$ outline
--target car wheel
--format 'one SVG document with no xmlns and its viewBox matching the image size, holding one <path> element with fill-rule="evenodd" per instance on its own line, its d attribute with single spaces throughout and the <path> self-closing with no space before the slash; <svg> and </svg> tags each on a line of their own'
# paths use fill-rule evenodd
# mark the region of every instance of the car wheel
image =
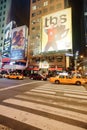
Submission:
<svg viewBox="0 0 87 130">
<path fill-rule="evenodd" d="M 60 83 L 59 80 L 56 80 L 55 83 L 58 84 Z"/>
<path fill-rule="evenodd" d="M 82 82 L 78 81 L 77 80 L 76 85 L 81 85 L 81 83 Z"/>
</svg>

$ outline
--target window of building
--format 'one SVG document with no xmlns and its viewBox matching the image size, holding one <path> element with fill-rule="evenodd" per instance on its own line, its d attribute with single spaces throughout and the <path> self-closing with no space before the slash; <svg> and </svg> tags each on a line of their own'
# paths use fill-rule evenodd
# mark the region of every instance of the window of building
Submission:
<svg viewBox="0 0 87 130">
<path fill-rule="evenodd" d="M 4 10 L 3 15 L 5 15 L 5 11 Z"/>
<path fill-rule="evenodd" d="M 55 0 L 50 0 L 50 3 L 53 3 L 54 1 Z"/>
<path fill-rule="evenodd" d="M 54 6 L 50 6 L 50 11 L 52 11 L 56 8 Z"/>
<path fill-rule="evenodd" d="M 0 10 L 2 10 L 2 6 L 1 5 Z"/>
<path fill-rule="evenodd" d="M 3 1 L 1 1 L 1 4 L 3 4 Z"/>
<path fill-rule="evenodd" d="M 2 12 L 0 12 L 0 17 L 2 14 Z"/>
<path fill-rule="evenodd" d="M 38 29 L 36 30 L 40 30 L 40 26 L 35 27 Z"/>
<path fill-rule="evenodd" d="M 3 37 L 1 37 L 1 40 L 3 40 Z"/>
<path fill-rule="evenodd" d="M 2 34 L 4 31 L 5 30 L 2 30 Z"/>
<path fill-rule="evenodd" d="M 48 5 L 48 1 L 45 1 L 44 4 L 44 6 L 47 6 Z"/>
<path fill-rule="evenodd" d="M 36 36 L 36 39 L 39 39 L 40 38 L 40 34 L 39 32 Z"/>
<path fill-rule="evenodd" d="M 37 6 L 36 8 L 36 5 L 32 7 L 32 10 L 36 10 Z"/>
<path fill-rule="evenodd" d="M 35 30 L 35 27 L 32 27 L 32 30 Z"/>
<path fill-rule="evenodd" d="M 0 47 L 2 47 L 2 43 L 0 43 Z"/>
<path fill-rule="evenodd" d="M 4 27 L 4 24 L 2 24 L 2 27 Z"/>
<path fill-rule="evenodd" d="M 37 5 L 37 9 L 40 9 L 42 6 L 42 4 L 38 4 L 40 5 Z"/>
<path fill-rule="evenodd" d="M 4 8 L 6 8 L 6 5 L 4 5 Z"/>
<path fill-rule="evenodd" d="M 36 20 L 38 24 L 39 22 L 40 24 L 41 19 L 39 18 Z"/>
<path fill-rule="evenodd" d="M 48 8 L 44 8 L 43 11 L 43 13 L 47 13 L 48 12 Z"/>
<path fill-rule="evenodd" d="M 32 0 L 32 3 L 35 3 L 36 1 L 37 0 Z"/>
<path fill-rule="evenodd" d="M 5 17 L 3 17 L 3 22 L 5 19 Z"/>
<path fill-rule="evenodd" d="M 32 22 L 30 23 L 35 24 L 36 22 L 36 20 L 32 20 Z"/>
<path fill-rule="evenodd" d="M 36 13 L 32 13 L 32 17 L 36 16 Z"/>
<path fill-rule="evenodd" d="M 40 15 L 42 13 L 40 9 L 37 13 L 37 15 Z"/>
<path fill-rule="evenodd" d="M 60 9 L 62 6 L 62 4 L 60 3 L 56 5 L 56 9 Z"/>
</svg>

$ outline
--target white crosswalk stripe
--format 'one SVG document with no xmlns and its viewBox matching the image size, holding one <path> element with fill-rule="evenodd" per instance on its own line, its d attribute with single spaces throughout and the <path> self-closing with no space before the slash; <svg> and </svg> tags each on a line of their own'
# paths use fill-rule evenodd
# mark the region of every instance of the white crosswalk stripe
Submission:
<svg viewBox="0 0 87 130">
<path fill-rule="evenodd" d="M 0 115 L 5 116 L 14 120 L 19 121 L 21 122 L 19 123 L 24 123 L 28 125 L 34 126 L 36 128 L 43 130 L 65 130 L 69 129 L 74 130 L 86 130 L 87 128 L 87 91 L 78 89 L 77 90 L 60 87 L 59 88 L 54 85 L 53 86 L 49 86 L 48 84 L 46 85 L 40 86 L 31 90 L 31 91 L 24 92 L 24 94 L 17 95 L 13 98 L 10 98 L 3 101 L 2 105 L 0 105 Z"/>
</svg>

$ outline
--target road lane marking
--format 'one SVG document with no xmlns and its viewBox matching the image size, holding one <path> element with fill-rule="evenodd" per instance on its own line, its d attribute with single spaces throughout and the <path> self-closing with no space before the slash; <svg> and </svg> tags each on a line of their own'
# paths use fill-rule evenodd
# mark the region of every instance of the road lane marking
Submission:
<svg viewBox="0 0 87 130">
<path fill-rule="evenodd" d="M 60 109 L 62 108 L 57 108 L 45 105 L 37 103 L 33 103 L 28 101 L 24 101 L 16 99 L 11 98 L 11 99 L 4 100 L 3 102 L 10 104 L 14 104 L 15 105 L 24 107 L 25 105 L 26 108 L 30 108 L 36 110 L 37 110 L 51 114 L 58 116 L 61 116 L 71 119 L 84 122 L 86 123 L 87 121 L 87 115 L 85 114 L 80 113 L 72 111 L 72 112 L 68 110 Z"/>
<path fill-rule="evenodd" d="M 78 95 L 65 93 L 64 92 L 64 96 L 73 97 L 83 99 L 87 100 L 87 96 L 82 95 Z"/>
<path fill-rule="evenodd" d="M 80 128 L 80 127 L 68 124 L 63 122 L 57 121 L 53 119 L 51 119 L 47 117 L 45 117 L 31 113 L 23 111 L 24 110 L 20 110 L 13 108 L 11 108 L 7 106 L 0 105 L 0 115 L 13 119 L 17 121 L 20 121 L 21 123 L 25 123 L 25 124 L 33 126 L 42 130 L 59 130 L 57 129 L 62 130 L 68 129 L 79 130 L 84 130 L 84 128 Z"/>
<path fill-rule="evenodd" d="M 51 94 L 53 95 L 49 95 L 45 93 L 40 93 L 31 91 L 28 91 L 24 93 L 28 95 L 36 96 L 39 97 L 37 96 L 42 96 L 43 97 L 55 99 L 55 98 L 59 100 L 60 99 L 65 99 L 63 100 L 67 99 L 67 101 L 75 101 L 81 103 L 87 103 L 87 99 L 86 101 L 87 97 L 83 97 L 82 95 L 83 98 L 82 99 L 78 97 L 78 96 L 77 94 L 75 98 L 67 96 L 63 94 L 62 95 L 58 95 L 58 93 L 54 94 L 56 95 Z"/>
<path fill-rule="evenodd" d="M 41 90 L 37 89 L 33 89 L 30 91 L 35 92 L 41 93 L 52 94 L 56 94 L 56 92 L 50 91 Z"/>
<path fill-rule="evenodd" d="M 78 94 L 79 94 L 87 96 L 87 91 L 80 91 L 82 90 L 78 91 L 70 89 L 66 90 L 68 89 L 62 88 L 64 89 L 59 88 L 55 88 L 57 89 L 50 87 L 46 87 L 47 83 L 44 87 L 42 86 L 40 86 L 34 89 L 35 90 L 41 90 L 53 92 L 53 91 L 56 92 L 61 92 L 68 93 L 73 94 L 71 93 Z M 33 90 L 33 89 L 32 88 L 32 90 Z"/>
<path fill-rule="evenodd" d="M 0 89 L 0 91 L 8 90 L 22 86 L 35 83 L 41 82 L 43 81 L 36 81 L 38 82 L 33 82 L 21 84 L 9 87 L 3 88 Z"/>
<path fill-rule="evenodd" d="M 87 112 L 87 108 L 84 106 L 80 105 L 76 104 L 78 105 L 74 104 L 68 104 L 68 101 L 67 103 L 62 101 L 60 102 L 57 101 L 59 100 L 46 99 L 39 97 L 38 98 L 29 96 L 27 95 L 16 95 L 15 97 L 16 99 L 25 100 L 32 102 L 39 102 L 45 104 L 51 105 L 55 105 L 61 107 L 73 109 Z M 65 98 L 65 97 L 64 96 L 64 98 Z M 67 102 L 67 99 L 66 100 Z"/>
</svg>

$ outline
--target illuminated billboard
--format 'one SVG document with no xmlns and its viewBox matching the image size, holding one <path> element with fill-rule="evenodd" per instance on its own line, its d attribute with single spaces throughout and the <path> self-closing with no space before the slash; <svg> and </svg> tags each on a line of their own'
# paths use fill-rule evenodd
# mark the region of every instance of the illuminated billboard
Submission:
<svg viewBox="0 0 87 130">
<path fill-rule="evenodd" d="M 17 60 L 20 59 L 25 59 L 25 58 L 27 54 L 26 53 L 27 49 L 26 51 L 28 39 L 28 28 L 24 25 L 25 26 L 21 26 L 13 29 L 12 32 L 12 36 L 11 51 L 11 59 Z"/>
<path fill-rule="evenodd" d="M 72 51 L 72 30 L 71 15 L 71 8 L 68 8 L 63 10 L 47 15 L 42 17 L 42 52 L 55 51 L 66 50 L 71 49 Z"/>
<path fill-rule="evenodd" d="M 3 57 L 9 57 L 10 59 L 10 54 L 11 40 L 11 34 L 13 22 L 11 22 L 6 26 L 5 30 L 4 35 L 5 33 L 4 38 L 3 52 Z"/>
</svg>

